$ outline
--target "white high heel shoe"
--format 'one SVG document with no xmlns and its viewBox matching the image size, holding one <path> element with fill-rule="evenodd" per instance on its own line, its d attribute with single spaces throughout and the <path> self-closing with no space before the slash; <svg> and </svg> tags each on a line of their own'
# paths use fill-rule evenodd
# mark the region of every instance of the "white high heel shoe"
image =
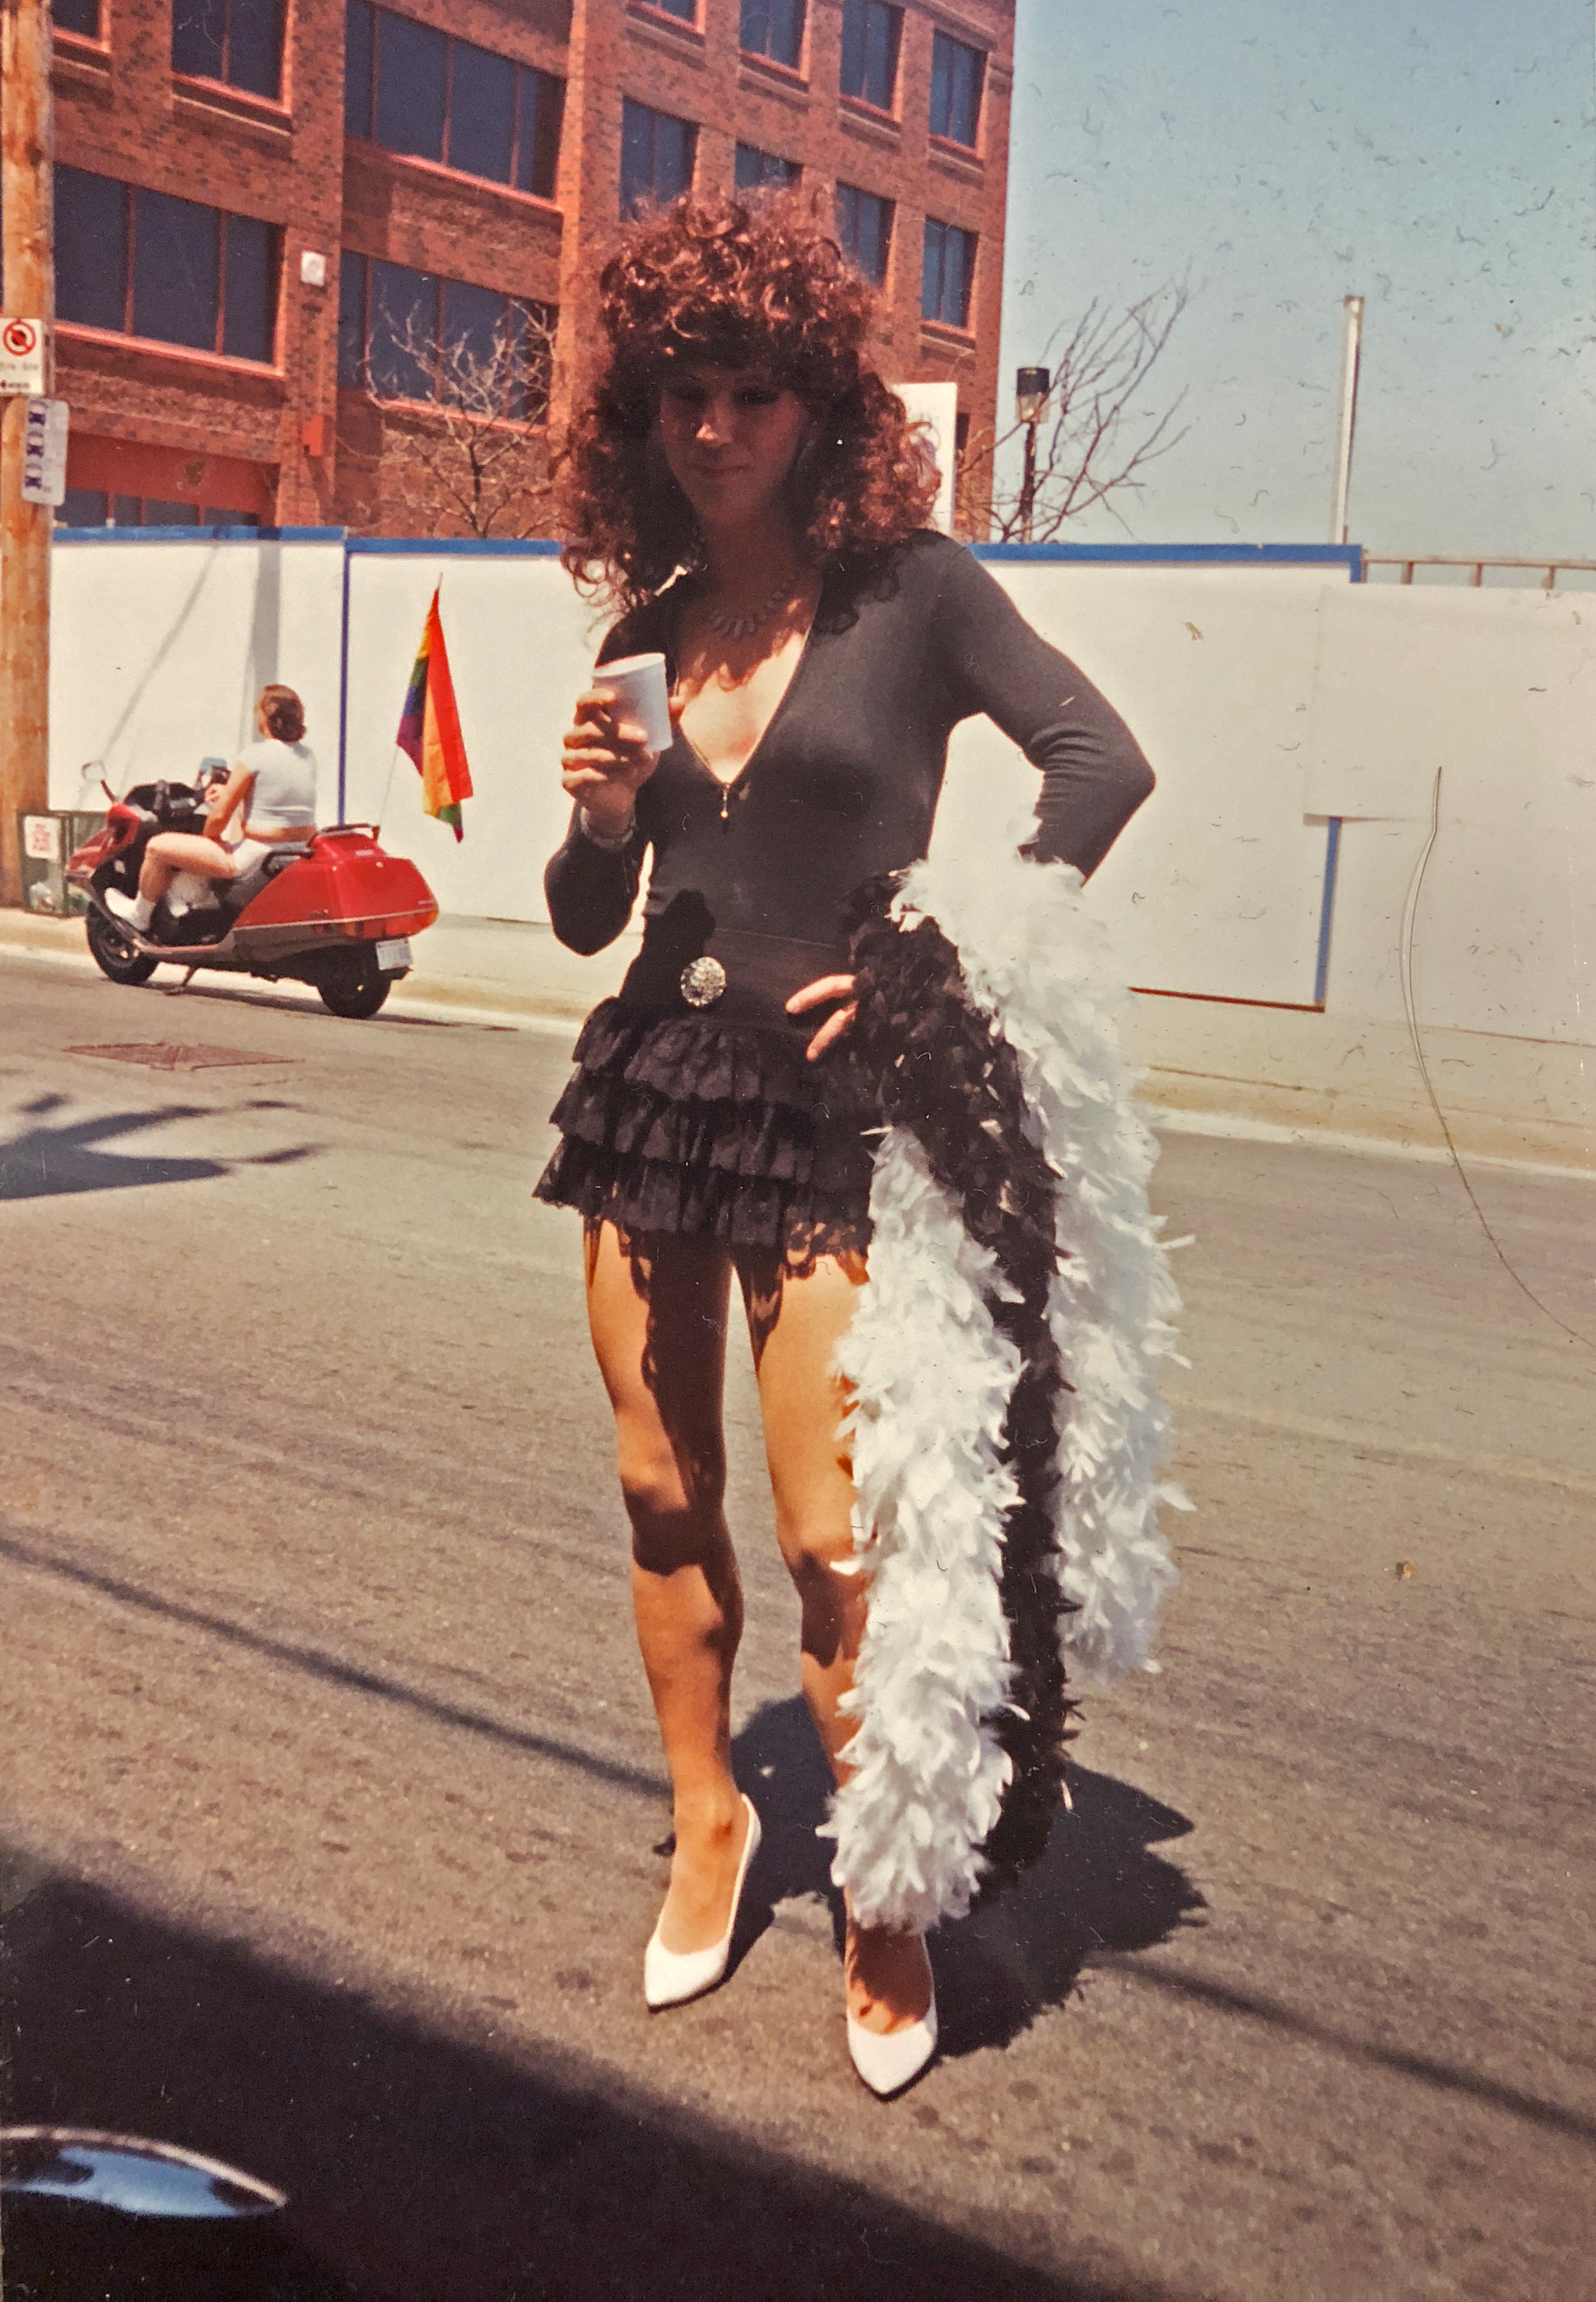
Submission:
<svg viewBox="0 0 1596 2302">
<path fill-rule="evenodd" d="M 926 2015 L 916 2022 L 884 2034 L 869 2030 L 848 2016 L 847 2033 L 850 2054 L 858 2076 L 879 2097 L 886 2099 L 904 2090 L 934 2057 L 939 2031 L 934 1987 Z"/>
<path fill-rule="evenodd" d="M 644 1960 L 644 1991 L 647 2006 L 653 2012 L 687 2002 L 712 1989 L 725 1975 L 747 1872 L 760 1843 L 761 1834 L 758 1813 L 744 1794 L 743 1801 L 749 1820 L 733 1894 L 731 1910 L 726 1932 L 718 1943 L 701 1952 L 673 1953 L 661 1944 L 658 1924 L 646 1947 Z"/>
</svg>

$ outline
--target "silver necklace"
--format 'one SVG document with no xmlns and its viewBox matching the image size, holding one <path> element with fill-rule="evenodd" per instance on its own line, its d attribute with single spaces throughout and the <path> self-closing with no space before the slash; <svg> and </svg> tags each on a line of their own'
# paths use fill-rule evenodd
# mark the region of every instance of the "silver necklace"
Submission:
<svg viewBox="0 0 1596 2302">
<path fill-rule="evenodd" d="M 751 637 L 767 623 L 789 595 L 792 586 L 785 581 L 777 586 L 764 604 L 754 612 L 737 615 L 725 609 L 706 609 L 706 620 L 710 629 L 718 636 L 738 639 Z"/>
</svg>

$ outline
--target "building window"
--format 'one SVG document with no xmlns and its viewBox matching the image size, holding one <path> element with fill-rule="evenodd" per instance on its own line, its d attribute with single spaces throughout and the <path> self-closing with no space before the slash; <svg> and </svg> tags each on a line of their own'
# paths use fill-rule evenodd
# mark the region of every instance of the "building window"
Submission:
<svg viewBox="0 0 1596 2302">
<path fill-rule="evenodd" d="M 626 98 L 623 102 L 621 185 L 621 213 L 633 217 L 647 206 L 664 206 L 692 188 L 697 127 L 691 122 Z"/>
<path fill-rule="evenodd" d="M 231 216 L 224 219 L 224 277 L 222 323 L 222 349 L 229 357 L 265 361 L 271 357 L 275 332 L 278 263 L 277 235 L 271 227 L 256 220 Z"/>
<path fill-rule="evenodd" d="M 51 12 L 55 29 L 75 34 L 97 41 L 101 39 L 100 0 L 55 0 Z"/>
<path fill-rule="evenodd" d="M 347 0 L 344 75 L 345 135 L 370 141 L 374 124 L 373 97 L 375 55 L 375 11 L 368 0 Z"/>
<path fill-rule="evenodd" d="M 841 81 L 842 92 L 889 113 L 893 109 L 896 85 L 902 16 L 902 11 L 882 0 L 844 0 Z"/>
<path fill-rule="evenodd" d="M 976 250 L 976 235 L 952 225 L 928 219 L 925 227 L 921 317 L 962 329 L 967 328 Z"/>
<path fill-rule="evenodd" d="M 937 30 L 933 37 L 933 61 L 930 126 L 933 134 L 973 149 L 977 144 L 985 58 L 980 52 Z"/>
<path fill-rule="evenodd" d="M 460 40 L 452 43 L 447 148 L 450 165 L 466 172 L 504 183 L 511 180 L 514 154 L 516 67 L 509 60 Z"/>
<path fill-rule="evenodd" d="M 267 365 L 273 358 L 280 255 L 280 236 L 273 225 L 63 165 L 55 172 L 58 315 L 62 320 Z"/>
<path fill-rule="evenodd" d="M 645 4 L 657 11 L 694 25 L 697 21 L 697 0 L 645 0 Z"/>
<path fill-rule="evenodd" d="M 473 413 L 536 424 L 546 421 L 555 310 L 492 290 L 346 251 L 340 265 L 339 371 L 340 385 L 388 398 L 459 404 Z"/>
<path fill-rule="evenodd" d="M 177 73 L 217 80 L 273 100 L 280 97 L 283 20 L 282 0 L 175 0 L 172 21 L 172 65 Z"/>
<path fill-rule="evenodd" d="M 796 70 L 800 66 L 804 23 L 804 0 L 742 0 L 740 45 L 743 52 L 759 55 Z"/>
<path fill-rule="evenodd" d="M 131 333 L 195 349 L 214 348 L 221 302 L 222 236 L 217 211 L 175 196 L 145 190 L 134 192 Z"/>
<path fill-rule="evenodd" d="M 735 186 L 738 190 L 783 189 L 798 183 L 801 172 L 798 163 L 739 142 L 735 150 Z"/>
<path fill-rule="evenodd" d="M 110 179 L 58 164 L 55 172 L 57 315 L 62 320 L 115 332 L 127 332 L 128 248 L 131 199 L 128 186 Z"/>
<path fill-rule="evenodd" d="M 885 283 L 890 241 L 893 206 L 889 200 L 841 181 L 836 187 L 836 226 L 837 238 L 845 254 L 868 281 L 879 287 Z"/>
<path fill-rule="evenodd" d="M 403 155 L 433 161 L 483 180 L 508 184 L 546 199 L 554 197 L 565 88 L 563 80 L 361 0 L 349 0 L 346 14 L 345 132 Z"/>
<path fill-rule="evenodd" d="M 55 514 L 56 525 L 71 527 L 217 526 L 257 529 L 261 524 L 259 514 L 223 507 L 207 506 L 70 487 Z"/>
<path fill-rule="evenodd" d="M 445 151 L 449 38 L 442 31 L 404 16 L 375 11 L 377 67 L 374 91 L 374 140 L 393 152 L 442 163 Z"/>
</svg>

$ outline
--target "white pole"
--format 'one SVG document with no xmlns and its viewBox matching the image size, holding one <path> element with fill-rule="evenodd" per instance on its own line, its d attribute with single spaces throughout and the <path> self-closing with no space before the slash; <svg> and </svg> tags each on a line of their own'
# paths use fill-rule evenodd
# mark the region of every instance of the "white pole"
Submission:
<svg viewBox="0 0 1596 2302">
<path fill-rule="evenodd" d="M 1343 544 L 1348 541 L 1348 498 L 1356 413 L 1364 302 L 1363 296 L 1348 295 L 1343 298 L 1344 323 L 1339 420 L 1330 537 L 1331 543 Z"/>
</svg>

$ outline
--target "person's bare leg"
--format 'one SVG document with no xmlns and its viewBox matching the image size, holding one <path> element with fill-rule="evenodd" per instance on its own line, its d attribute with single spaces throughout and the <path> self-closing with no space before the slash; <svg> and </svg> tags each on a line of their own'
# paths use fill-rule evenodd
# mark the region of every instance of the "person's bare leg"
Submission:
<svg viewBox="0 0 1596 2302">
<path fill-rule="evenodd" d="M 672 1782 L 676 1848 L 659 1932 L 665 1949 L 680 1954 L 709 1947 L 725 1933 L 748 1824 L 730 1760 L 730 1684 L 743 1619 L 740 1580 L 723 1512 L 725 1469 L 721 1408 L 729 1281 L 729 1258 L 714 1240 L 659 1237 L 625 1241 L 612 1223 L 589 1226 L 586 1247 L 589 1316 L 595 1350 L 615 1414 L 620 1478 L 633 1534 L 632 1588 L 637 1632 Z"/>
<path fill-rule="evenodd" d="M 188 870 L 208 878 L 231 878 L 234 866 L 229 851 L 214 840 L 197 835 L 160 832 L 147 845 L 139 879 L 139 896 L 155 905 L 167 891 L 172 879 L 181 871 Z"/>
<path fill-rule="evenodd" d="M 756 1357 L 766 1449 L 775 1500 L 777 1536 L 801 1603 L 801 1679 L 822 1742 L 839 1783 L 847 1774 L 846 1746 L 856 1722 L 838 1707 L 850 1688 L 866 1622 L 866 1597 L 860 1577 L 835 1571 L 851 1557 L 853 1490 L 850 1465 L 837 1430 L 847 1401 L 832 1364 L 836 1346 L 850 1323 L 867 1267 L 861 1256 L 820 1259 L 810 1275 L 794 1279 L 772 1259 L 740 1257 L 739 1271 Z M 849 1914 L 844 1957 L 849 2013 L 867 2029 L 885 2033 L 922 2018 L 929 2003 L 932 1979 L 922 1940 L 913 1933 L 858 1926 Z"/>
</svg>

